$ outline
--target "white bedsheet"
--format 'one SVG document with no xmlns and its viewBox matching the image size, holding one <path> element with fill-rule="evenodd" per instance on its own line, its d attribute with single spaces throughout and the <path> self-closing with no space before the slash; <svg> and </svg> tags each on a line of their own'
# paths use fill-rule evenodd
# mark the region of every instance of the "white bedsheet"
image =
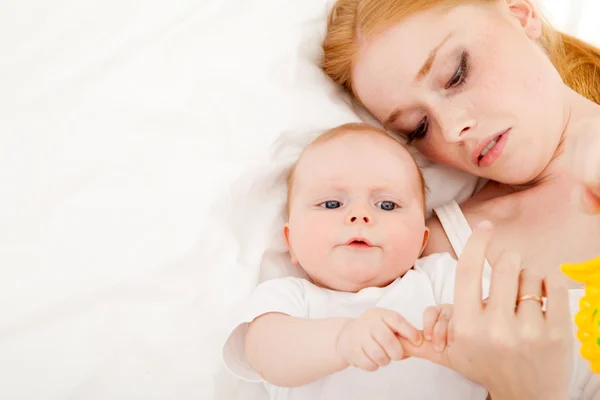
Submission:
<svg viewBox="0 0 600 400">
<path fill-rule="evenodd" d="M 272 230 L 278 223 L 282 187 L 272 184 L 303 143 L 318 130 L 357 118 L 337 88 L 330 84 L 315 65 L 329 0 L 180 0 L 176 1 L 4 0 L 0 14 L 0 399 L 260 399 L 261 386 L 246 386 L 225 375 L 219 362 L 221 338 L 227 327 L 226 315 L 261 276 L 281 272 L 277 251 L 282 250 Z M 438 200 L 468 189 L 472 183 L 460 176 L 452 187 L 435 196 Z M 447 176 L 430 169 L 431 180 Z M 264 249 L 272 251 L 263 262 Z M 277 140 L 279 151 L 270 147 Z"/>
</svg>

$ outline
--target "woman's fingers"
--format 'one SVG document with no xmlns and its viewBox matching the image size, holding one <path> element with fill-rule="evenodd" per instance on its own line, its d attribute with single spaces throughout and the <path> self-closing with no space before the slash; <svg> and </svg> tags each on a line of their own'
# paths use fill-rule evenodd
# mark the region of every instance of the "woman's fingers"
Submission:
<svg viewBox="0 0 600 400">
<path fill-rule="evenodd" d="M 394 311 L 389 310 L 382 315 L 384 321 L 394 332 L 403 337 L 411 341 L 416 346 L 420 345 L 422 341 L 422 336 L 420 332 L 407 321 L 401 315 Z"/>
<path fill-rule="evenodd" d="M 542 304 L 540 300 L 542 297 L 542 282 L 543 278 L 539 275 L 527 269 L 522 269 L 520 275 L 519 292 L 517 302 L 517 315 L 522 317 L 530 323 L 534 323 L 543 319 L 543 315 Z"/>
<path fill-rule="evenodd" d="M 448 343 L 449 323 L 453 313 L 453 306 L 448 304 L 441 304 L 443 305 L 428 307 L 425 311 L 423 317 L 423 335 L 426 340 L 431 342 L 435 351 L 443 351 Z"/>
<path fill-rule="evenodd" d="M 441 306 L 431 306 L 426 309 L 423 316 L 423 333 L 424 339 L 430 341 L 432 340 L 434 327 L 437 321 L 442 310 Z"/>
<path fill-rule="evenodd" d="M 589 188 L 582 184 L 579 184 L 574 190 L 573 195 L 576 203 L 578 203 L 583 211 L 590 214 L 595 214 L 600 212 L 600 190 L 594 190 Z"/>
<path fill-rule="evenodd" d="M 568 291 L 563 281 L 563 277 L 560 274 L 556 273 L 547 277 L 544 281 L 545 292 L 547 297 L 546 312 L 546 321 L 550 329 L 570 329 L 571 325 L 570 319 L 569 298 Z"/>
<path fill-rule="evenodd" d="M 591 189 L 600 189 L 600 141 L 598 134 L 600 127 L 595 120 L 593 124 L 583 123 L 577 128 L 583 130 L 570 141 L 570 149 L 572 169 L 574 175 L 580 179 L 585 185 Z"/>
<path fill-rule="evenodd" d="M 434 328 L 433 331 L 433 339 L 432 339 L 434 350 L 439 352 L 443 351 L 448 343 L 449 322 L 452 316 L 453 309 L 451 305 L 440 305 L 441 310 Z"/>
<path fill-rule="evenodd" d="M 420 346 L 415 346 L 407 340 L 403 338 L 399 338 L 405 353 L 405 357 L 415 357 L 425 359 L 434 363 L 450 368 L 453 367 L 448 356 L 448 350 L 440 352 L 434 350 L 432 342 L 428 341 L 423 342 Z"/>
<path fill-rule="evenodd" d="M 457 269 L 455 287 L 455 306 L 458 316 L 463 314 L 470 315 L 482 309 L 482 273 L 488 247 L 492 237 L 493 227 L 489 221 L 483 221 L 477 226 L 468 240 L 464 249 L 459 258 Z"/>
<path fill-rule="evenodd" d="M 519 287 L 519 275 L 521 268 L 521 258 L 518 253 L 510 252 L 503 252 L 495 263 L 492 268 L 492 274 L 490 291 L 490 295 L 487 301 L 486 309 L 506 315 L 514 315 Z"/>
<path fill-rule="evenodd" d="M 594 214 L 600 212 L 600 139 L 597 134 L 600 130 L 600 125 L 597 119 L 587 119 L 579 123 L 574 129 L 579 133 L 566 141 L 566 152 L 571 165 L 571 169 L 574 175 L 582 184 L 575 188 L 573 193 L 574 199 L 581 207 L 586 212 Z"/>
</svg>

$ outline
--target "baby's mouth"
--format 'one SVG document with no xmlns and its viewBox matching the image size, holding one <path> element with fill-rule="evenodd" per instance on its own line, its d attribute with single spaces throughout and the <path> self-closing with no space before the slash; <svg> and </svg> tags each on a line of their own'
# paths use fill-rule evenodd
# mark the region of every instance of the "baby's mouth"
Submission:
<svg viewBox="0 0 600 400">
<path fill-rule="evenodd" d="M 356 248 L 365 248 L 372 247 L 372 244 L 367 240 L 363 238 L 354 238 L 345 243 L 348 247 L 349 246 Z"/>
<path fill-rule="evenodd" d="M 353 247 L 371 247 L 371 246 L 364 242 L 360 241 L 354 241 L 349 244 L 349 245 Z"/>
</svg>

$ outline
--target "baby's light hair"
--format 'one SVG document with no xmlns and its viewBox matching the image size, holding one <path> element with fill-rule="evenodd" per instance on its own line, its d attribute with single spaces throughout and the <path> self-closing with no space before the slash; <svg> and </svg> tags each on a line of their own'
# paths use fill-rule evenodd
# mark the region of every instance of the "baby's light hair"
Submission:
<svg viewBox="0 0 600 400">
<path fill-rule="evenodd" d="M 286 207 L 288 218 L 290 213 L 290 206 L 294 181 L 294 176 L 296 168 L 302 156 L 307 150 L 313 146 L 323 143 L 351 134 L 374 134 L 381 135 L 395 142 L 397 145 L 402 146 L 400 142 L 381 128 L 364 123 L 347 123 L 328 130 L 324 132 L 313 140 L 302 152 L 290 170 L 287 179 L 287 194 Z M 424 215 L 426 215 L 426 193 L 427 187 L 421 170 L 415 160 L 415 166 L 418 172 L 419 182 L 422 198 L 422 203 Z"/>
</svg>

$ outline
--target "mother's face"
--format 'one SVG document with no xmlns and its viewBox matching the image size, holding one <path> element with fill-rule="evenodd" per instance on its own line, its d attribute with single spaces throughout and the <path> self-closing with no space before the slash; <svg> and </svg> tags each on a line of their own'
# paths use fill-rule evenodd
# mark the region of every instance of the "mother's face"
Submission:
<svg viewBox="0 0 600 400">
<path fill-rule="evenodd" d="M 413 15 L 375 37 L 362 40 L 353 73 L 354 90 L 363 103 L 390 131 L 397 132 L 408 139 L 428 158 L 474 174 L 509 184 L 526 183 L 537 177 L 548 164 L 555 152 L 568 117 L 568 110 L 563 100 L 566 88 L 546 55 L 536 41 L 541 36 L 541 22 L 526 0 L 500 0 L 484 4 L 469 3 L 446 10 L 434 9 Z"/>
</svg>

